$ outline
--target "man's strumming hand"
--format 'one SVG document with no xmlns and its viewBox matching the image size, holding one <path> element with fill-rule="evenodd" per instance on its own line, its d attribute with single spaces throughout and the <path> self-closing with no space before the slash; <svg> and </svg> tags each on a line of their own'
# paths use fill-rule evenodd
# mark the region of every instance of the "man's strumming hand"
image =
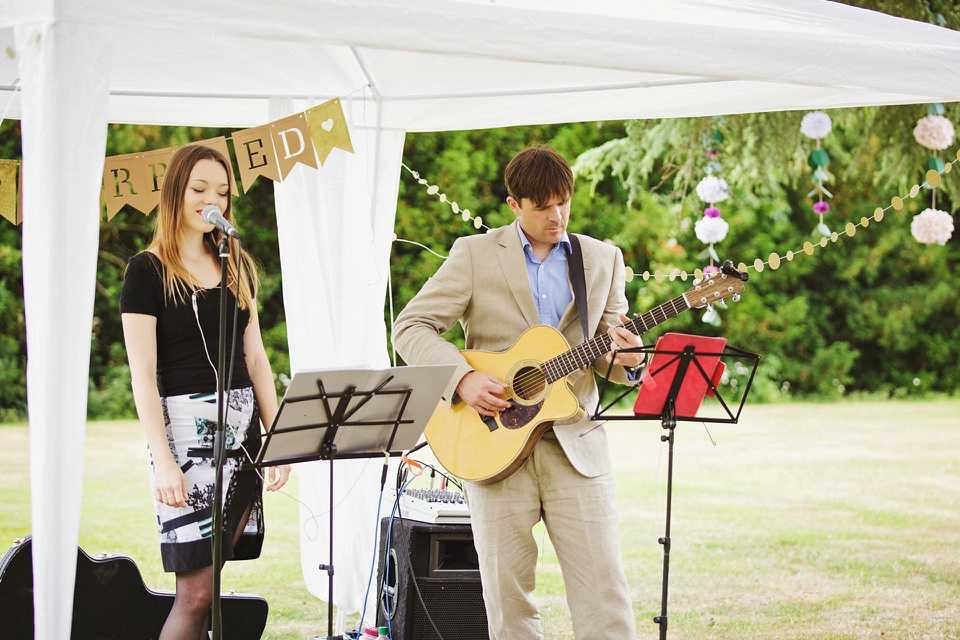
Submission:
<svg viewBox="0 0 960 640">
<path fill-rule="evenodd" d="M 462 378 L 457 387 L 456 392 L 461 400 L 480 414 L 486 416 L 493 416 L 512 405 L 502 397 L 506 389 L 506 385 L 496 377 L 480 371 L 471 371 Z"/>
</svg>

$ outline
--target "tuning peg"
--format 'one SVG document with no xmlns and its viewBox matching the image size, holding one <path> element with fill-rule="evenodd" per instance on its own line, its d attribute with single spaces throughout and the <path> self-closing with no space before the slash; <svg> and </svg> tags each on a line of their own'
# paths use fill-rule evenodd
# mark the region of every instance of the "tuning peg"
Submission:
<svg viewBox="0 0 960 640">
<path fill-rule="evenodd" d="M 749 274 L 737 270 L 734 266 L 732 260 L 726 260 L 721 266 L 721 270 L 724 274 L 738 278 L 743 282 L 747 282 L 749 279 Z"/>
<path fill-rule="evenodd" d="M 731 297 L 733 302 L 738 302 L 741 298 L 741 294 L 739 293 L 734 293 Z"/>
</svg>

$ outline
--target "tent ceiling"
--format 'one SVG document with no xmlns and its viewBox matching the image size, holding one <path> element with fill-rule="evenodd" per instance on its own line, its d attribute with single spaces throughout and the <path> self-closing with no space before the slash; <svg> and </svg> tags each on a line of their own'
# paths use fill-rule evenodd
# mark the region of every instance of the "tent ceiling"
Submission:
<svg viewBox="0 0 960 640">
<path fill-rule="evenodd" d="M 269 96 L 292 96 L 317 100 L 346 95 L 355 102 L 383 101 L 382 126 L 412 131 L 472 128 L 597 119 L 676 116 L 960 100 L 960 33 L 822 0 L 598 0 L 593 2 L 514 0 L 213 0 L 199 4 L 189 0 L 172 0 L 162 3 L 131 3 L 124 0 L 59 0 L 60 20 L 97 23 L 115 29 L 109 120 L 116 122 L 243 126 L 265 123 Z M 13 25 L 45 16 L 45 3 L 0 1 L 0 50 L 13 45 Z M 16 86 L 16 64 L 0 55 L 0 88 Z M 10 114 L 19 116 L 18 98 L 14 96 Z"/>
</svg>

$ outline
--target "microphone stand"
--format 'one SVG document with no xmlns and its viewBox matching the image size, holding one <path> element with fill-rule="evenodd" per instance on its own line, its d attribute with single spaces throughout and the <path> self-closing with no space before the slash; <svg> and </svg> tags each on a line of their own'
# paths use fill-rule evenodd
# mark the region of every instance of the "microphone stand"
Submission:
<svg viewBox="0 0 960 640">
<path fill-rule="evenodd" d="M 213 580 L 211 615 L 212 640 L 221 640 L 222 628 L 220 593 L 223 541 L 223 468 L 225 460 L 225 405 L 224 401 L 227 370 L 227 287 L 228 261 L 230 253 L 229 236 L 225 233 L 221 233 L 218 254 L 220 261 L 221 278 L 220 289 L 220 318 L 217 387 L 217 425 L 214 442 L 215 479 L 212 512 L 212 558 Z"/>
</svg>

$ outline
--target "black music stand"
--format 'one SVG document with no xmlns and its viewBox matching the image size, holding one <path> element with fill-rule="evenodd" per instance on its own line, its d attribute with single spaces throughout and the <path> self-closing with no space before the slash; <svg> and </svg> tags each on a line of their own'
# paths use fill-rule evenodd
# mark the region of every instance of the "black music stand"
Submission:
<svg viewBox="0 0 960 640">
<path fill-rule="evenodd" d="M 340 640 L 341 636 L 333 636 L 333 607 L 334 459 L 366 458 L 400 454 L 415 447 L 456 367 L 452 365 L 401 367 L 381 370 L 361 369 L 326 370 L 297 373 L 292 380 L 255 461 L 243 467 L 257 469 L 284 464 L 324 460 L 330 461 L 329 494 L 329 564 L 318 565 L 328 576 L 328 633 L 324 640 Z"/>
<path fill-rule="evenodd" d="M 660 640 L 666 640 L 668 621 L 667 613 L 672 493 L 672 478 L 675 428 L 680 421 L 732 424 L 737 423 L 756 372 L 760 355 L 727 345 L 720 350 L 696 349 L 697 343 L 703 344 L 704 337 L 669 333 L 659 339 L 656 347 L 639 347 L 615 351 L 615 353 L 645 353 L 650 361 L 642 374 L 638 384 L 621 393 L 605 406 L 601 406 L 608 379 L 603 377 L 596 410 L 591 418 L 611 421 L 636 420 L 660 420 L 662 429 L 667 430 L 667 435 L 661 435 L 661 442 L 669 442 L 665 534 L 657 542 L 663 546 L 663 567 L 661 613 L 652 620 L 659 625 Z M 731 410 L 716 387 L 718 381 L 713 374 L 723 371 L 715 365 L 724 358 L 752 361 L 752 368 L 735 415 Z M 640 389 L 635 407 L 642 405 L 645 393 L 657 396 L 658 413 L 648 412 L 631 415 L 613 415 L 605 413 L 621 400 L 636 389 Z M 726 413 L 726 417 L 719 418 L 695 416 L 705 393 L 715 397 Z M 695 388 L 694 392 L 681 395 L 685 387 Z M 709 358 L 713 366 L 704 366 L 703 361 Z M 609 377 L 613 366 L 612 362 L 606 371 Z M 660 349 L 665 340 L 669 348 Z"/>
</svg>

